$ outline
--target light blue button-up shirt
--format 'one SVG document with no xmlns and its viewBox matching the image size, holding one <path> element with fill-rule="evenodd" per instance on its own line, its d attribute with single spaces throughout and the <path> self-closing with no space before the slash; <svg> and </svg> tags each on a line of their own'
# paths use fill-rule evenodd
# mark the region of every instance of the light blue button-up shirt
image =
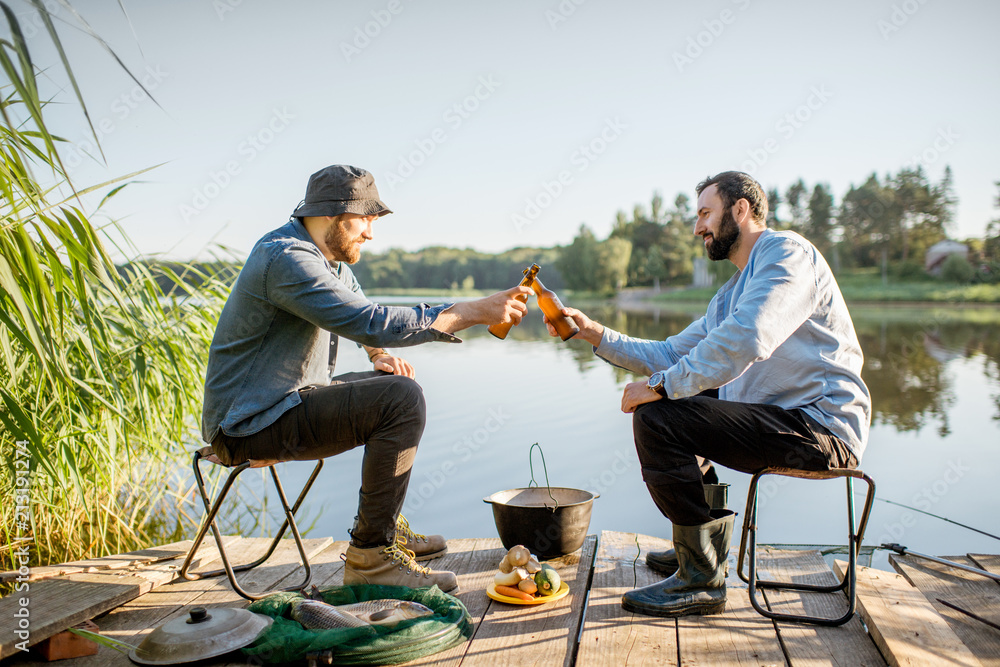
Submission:
<svg viewBox="0 0 1000 667">
<path fill-rule="evenodd" d="M 229 436 L 250 436 L 275 422 L 284 412 L 300 403 L 299 388 L 327 385 L 332 372 L 331 335 L 344 337 L 369 347 L 410 346 L 432 341 L 462 342 L 456 337 L 430 328 L 439 313 L 451 305 L 400 307 L 382 306 L 367 300 L 347 263 L 327 261 L 299 220 L 295 219 L 264 236 L 253 248 L 224 307 L 209 352 L 202 421 L 202 437 L 210 443 L 221 430 Z"/>
<path fill-rule="evenodd" d="M 757 239 L 746 266 L 721 287 L 710 303 L 706 314 L 678 334 L 659 342 L 632 338 L 606 327 L 596 354 L 613 364 L 647 376 L 662 369 L 665 373 L 664 387 L 668 398 L 691 397 L 706 389 L 719 388 L 720 399 L 748 403 L 767 403 L 788 409 L 800 408 L 848 445 L 860 461 L 868 437 L 871 415 L 871 397 L 860 375 L 864 359 L 848 309 L 828 264 L 812 244 L 793 232 L 766 230 Z"/>
</svg>

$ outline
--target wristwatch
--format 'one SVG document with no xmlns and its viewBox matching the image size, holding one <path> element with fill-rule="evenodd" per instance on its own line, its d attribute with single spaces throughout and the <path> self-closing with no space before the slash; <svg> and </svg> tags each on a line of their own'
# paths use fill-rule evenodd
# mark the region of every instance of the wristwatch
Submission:
<svg viewBox="0 0 1000 667">
<path fill-rule="evenodd" d="M 666 398 L 666 392 L 664 388 L 664 383 L 665 375 L 663 371 L 657 371 L 651 375 L 647 383 L 647 387 L 651 389 L 661 396 Z"/>
</svg>

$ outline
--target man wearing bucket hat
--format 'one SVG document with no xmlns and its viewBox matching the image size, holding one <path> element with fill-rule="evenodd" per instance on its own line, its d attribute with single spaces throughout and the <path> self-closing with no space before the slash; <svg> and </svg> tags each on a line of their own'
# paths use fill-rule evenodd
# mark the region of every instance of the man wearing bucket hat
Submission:
<svg viewBox="0 0 1000 667">
<path fill-rule="evenodd" d="M 261 238 L 253 248 L 222 311 L 209 354 L 202 423 L 202 435 L 222 462 L 231 466 L 247 460 L 313 460 L 329 457 L 361 445 L 365 446 L 358 511 L 346 556 L 344 582 L 422 587 L 435 584 L 446 592 L 458 585 L 454 573 L 431 570 L 415 562 L 442 556 L 447 549 L 443 536 L 414 534 L 400 513 L 418 443 L 425 425 L 425 403 L 411 364 L 383 349 L 437 341 L 462 342 L 451 334 L 477 324 L 519 322 L 527 308 L 515 296 L 531 293 L 521 286 L 477 300 L 454 304 L 389 307 L 370 302 L 348 266 L 358 261 L 363 243 L 372 239 L 372 222 L 392 211 L 381 201 L 371 173 L 353 166 L 332 165 L 310 176 L 304 202 L 292 213 L 291 221 Z M 374 371 L 332 377 L 339 336 L 364 346 Z"/>
<path fill-rule="evenodd" d="M 870 395 L 860 376 L 863 358 L 851 318 L 830 267 L 815 247 L 798 234 L 766 229 L 767 199 L 759 183 L 743 172 L 723 172 L 698 184 L 696 235 L 702 236 L 710 260 L 730 260 L 739 270 L 715 295 L 704 317 L 664 341 L 635 339 L 607 328 L 574 309 L 563 310 L 580 328 L 579 336 L 592 344 L 597 355 L 613 364 L 650 377 L 627 385 L 622 398 L 622 411 L 633 414 L 633 432 L 643 478 L 656 506 L 673 524 L 673 551 L 648 553 L 646 563 L 669 578 L 624 594 L 621 605 L 629 611 L 658 616 L 722 613 L 726 600 L 725 579 L 734 518 L 731 510 L 712 510 L 706 500 L 703 472 L 698 463 L 706 459 L 749 474 L 771 466 L 810 470 L 857 467 L 866 444 L 870 422 Z"/>
</svg>

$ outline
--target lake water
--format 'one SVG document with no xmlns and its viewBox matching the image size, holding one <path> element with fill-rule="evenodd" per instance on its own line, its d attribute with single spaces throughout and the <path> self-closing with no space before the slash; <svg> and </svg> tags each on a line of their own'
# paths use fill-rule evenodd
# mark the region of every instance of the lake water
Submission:
<svg viewBox="0 0 1000 667">
<path fill-rule="evenodd" d="M 441 533 L 450 538 L 496 536 L 491 507 L 481 500 L 496 491 L 527 485 L 530 480 L 528 453 L 532 442 L 543 446 L 551 485 L 589 489 L 602 495 L 594 503 L 590 531 L 618 530 L 670 537 L 670 525 L 655 508 L 642 482 L 632 438 L 631 417 L 620 412 L 621 390 L 633 377 L 595 357 L 587 343 L 548 338 L 533 302 L 527 319 L 504 341 L 496 340 L 481 327 L 461 333 L 463 345 L 432 344 L 396 350 L 414 365 L 428 405 L 428 422 L 415 462 L 404 512 L 418 532 Z M 1000 308 L 919 308 L 858 306 L 851 309 L 866 358 L 863 376 L 873 395 L 874 425 L 861 467 L 876 481 L 879 499 L 900 503 L 999 535 L 997 479 L 1000 463 Z M 759 541 L 783 544 L 845 544 L 846 506 L 843 480 L 819 482 L 775 478 L 761 487 Z M 912 510 L 877 500 L 864 544 L 897 542 L 919 552 L 941 555 L 1000 551 L 998 540 Z M 329 459 L 307 502 L 299 526 L 310 527 L 308 535 L 346 539 L 356 510 L 362 449 Z M 582 309 L 599 321 L 634 336 L 660 339 L 677 332 L 703 313 L 704 306 L 664 306 L 625 310 L 599 305 Z M 750 476 L 719 468 L 720 481 L 730 483 L 730 507 L 742 513 Z M 342 345 L 337 372 L 371 369 L 364 352 L 349 343 Z M 287 492 L 296 492 L 310 469 L 309 463 L 282 464 L 281 469 Z M 273 518 L 255 524 L 244 516 L 234 528 L 263 534 L 274 529 Z M 257 495 L 264 489 L 260 472 L 247 472 L 243 493 Z M 534 464 L 537 482 L 545 483 L 537 453 Z M 858 512 L 863 500 L 862 484 L 856 485 Z"/>
</svg>

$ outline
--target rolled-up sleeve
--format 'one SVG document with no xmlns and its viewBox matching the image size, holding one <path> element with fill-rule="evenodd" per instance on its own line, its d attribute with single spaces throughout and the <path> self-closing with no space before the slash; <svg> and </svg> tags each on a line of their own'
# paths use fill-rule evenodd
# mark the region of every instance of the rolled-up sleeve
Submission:
<svg viewBox="0 0 1000 667">
<path fill-rule="evenodd" d="M 321 328 L 370 347 L 397 346 L 410 346 L 432 341 L 461 342 L 459 338 L 430 328 L 438 315 L 453 304 L 445 304 L 433 306 L 423 303 L 413 307 L 382 306 L 371 302 L 359 291 L 354 291 L 332 273 L 329 266 L 318 252 L 308 248 L 293 245 L 283 248 L 272 257 L 264 275 L 264 294 L 268 302 Z"/>
</svg>

